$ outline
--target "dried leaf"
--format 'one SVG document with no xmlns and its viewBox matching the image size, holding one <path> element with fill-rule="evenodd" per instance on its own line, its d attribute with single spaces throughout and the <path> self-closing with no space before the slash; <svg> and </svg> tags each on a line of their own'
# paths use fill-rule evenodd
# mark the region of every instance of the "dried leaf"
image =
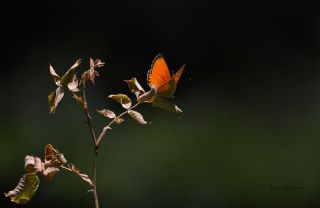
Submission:
<svg viewBox="0 0 320 208">
<path fill-rule="evenodd" d="M 35 164 L 34 168 L 35 172 L 41 172 L 42 171 L 44 167 L 43 168 L 43 164 L 40 158 L 36 157 L 35 158 Z"/>
<path fill-rule="evenodd" d="M 143 103 L 144 102 L 151 103 L 155 98 L 156 96 L 156 92 L 152 87 L 151 90 L 145 93 L 138 97 L 138 99 L 137 99 L 139 103 Z"/>
<path fill-rule="evenodd" d="M 45 150 L 45 163 L 50 163 L 54 164 L 55 163 L 59 164 L 63 164 L 67 163 L 67 161 L 62 153 L 58 153 L 60 152 L 56 149 L 55 150 L 51 144 L 47 144 L 49 145 L 46 145 Z"/>
<path fill-rule="evenodd" d="M 166 99 L 159 96 L 155 96 L 157 97 L 152 101 L 152 106 L 157 107 L 159 107 L 168 111 L 179 113 L 182 113 L 182 111 L 179 107 L 174 104 L 170 102 Z"/>
<path fill-rule="evenodd" d="M 25 172 L 27 173 L 31 173 L 35 171 L 33 169 L 35 165 L 35 161 L 34 156 L 32 156 L 26 155 L 25 158 Z"/>
<path fill-rule="evenodd" d="M 57 74 L 51 65 L 49 65 L 50 73 L 54 81 L 57 86 L 61 86 L 60 81 L 61 83 L 59 75 Z"/>
<path fill-rule="evenodd" d="M 139 112 L 132 110 L 128 110 L 129 115 L 131 115 L 131 117 L 135 119 L 138 123 L 143 124 L 147 124 L 147 123 L 144 119 L 142 115 L 142 114 L 139 113 Z"/>
<path fill-rule="evenodd" d="M 83 98 L 84 97 L 80 97 L 75 94 L 73 94 L 73 97 L 80 106 L 85 110 L 87 110 L 87 104 Z"/>
<path fill-rule="evenodd" d="M 104 127 L 101 133 L 98 138 L 97 142 L 99 145 L 99 143 L 106 133 L 106 131 L 111 129 L 111 128 L 107 126 L 105 127 Z"/>
<path fill-rule="evenodd" d="M 110 98 L 117 101 L 118 102 L 124 107 L 122 108 L 128 109 L 130 108 L 132 103 L 130 98 L 127 95 L 123 94 L 118 94 L 114 95 L 109 95 L 109 99 Z"/>
<path fill-rule="evenodd" d="M 55 109 L 54 103 L 55 97 L 55 92 L 52 92 L 52 93 L 48 95 L 48 99 L 49 111 L 50 113 L 54 113 Z"/>
<path fill-rule="evenodd" d="M 131 92 L 135 94 L 137 98 L 145 93 L 144 89 L 141 86 L 138 82 L 136 78 L 132 78 L 131 80 L 125 80 L 123 81 L 127 82 L 129 88 Z"/>
<path fill-rule="evenodd" d="M 81 61 L 79 58 L 71 67 L 62 77 L 61 79 L 61 83 L 63 86 L 67 85 L 72 82 L 73 82 L 75 74 L 75 72 L 76 68 L 80 65 Z"/>
<path fill-rule="evenodd" d="M 83 174 L 82 173 L 78 174 L 81 178 L 82 179 L 92 187 L 93 187 L 93 182 L 92 181 L 87 174 Z"/>
<path fill-rule="evenodd" d="M 16 203 L 19 204 L 24 204 L 28 202 L 34 195 L 39 185 L 40 181 L 36 173 L 29 173 L 24 175 L 23 175 L 18 184 L 14 189 L 6 193 L 5 194 L 6 197 L 10 197 L 11 201 Z"/>
<path fill-rule="evenodd" d="M 93 182 L 92 181 L 87 174 L 81 173 L 80 174 L 80 170 L 74 166 L 75 165 L 71 163 L 71 166 L 69 163 L 68 165 L 72 172 L 79 176 L 79 177 L 91 186 L 93 186 Z"/>
<path fill-rule="evenodd" d="M 115 119 L 116 124 L 120 124 L 125 121 L 124 120 L 123 118 L 116 117 L 118 118 L 115 118 Z"/>
<path fill-rule="evenodd" d="M 103 62 L 99 59 L 96 59 L 94 62 L 94 68 L 99 68 L 104 66 L 105 64 L 105 62 Z"/>
<path fill-rule="evenodd" d="M 59 172 L 59 168 L 52 166 L 48 166 L 47 168 L 46 166 L 42 172 L 42 174 L 46 179 L 50 180 Z"/>
<path fill-rule="evenodd" d="M 49 112 L 50 113 L 54 113 L 59 103 L 62 99 L 64 95 L 64 91 L 62 87 L 58 87 L 55 92 L 53 92 L 48 96 Z"/>
<path fill-rule="evenodd" d="M 73 92 L 77 92 L 80 90 L 76 87 L 78 87 L 78 80 L 75 74 L 74 75 L 72 81 L 67 85 L 69 90 Z"/>
<path fill-rule="evenodd" d="M 93 60 L 91 57 L 90 59 L 90 68 L 82 74 L 81 78 L 81 82 L 85 85 L 85 82 L 90 80 L 94 84 L 95 77 L 100 75 L 99 74 L 98 71 L 94 70 L 97 68 L 101 68 L 100 67 L 104 66 L 105 63 L 103 62 L 99 59 Z"/>
<path fill-rule="evenodd" d="M 25 160 L 25 172 L 28 173 L 37 172 L 41 172 L 43 168 L 43 164 L 40 158 L 32 156 L 26 155 Z"/>
<path fill-rule="evenodd" d="M 116 117 L 116 115 L 113 111 L 105 109 L 101 110 L 97 110 L 99 113 L 105 117 L 110 118 L 112 119 Z"/>
</svg>

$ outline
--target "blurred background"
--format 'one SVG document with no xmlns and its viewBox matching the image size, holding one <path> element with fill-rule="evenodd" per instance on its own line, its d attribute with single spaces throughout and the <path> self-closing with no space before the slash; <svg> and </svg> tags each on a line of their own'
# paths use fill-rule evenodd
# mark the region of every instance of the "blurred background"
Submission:
<svg viewBox="0 0 320 208">
<path fill-rule="evenodd" d="M 43 157 L 45 144 L 51 143 L 84 172 L 91 174 L 92 160 L 91 138 L 82 111 L 67 92 L 54 115 L 48 114 L 47 95 L 56 88 L 49 74 L 49 63 L 53 65 L 58 74 L 62 75 L 79 57 L 83 60 L 78 72 L 88 69 L 90 57 L 99 58 L 106 62 L 94 87 L 90 83 L 87 97 L 97 134 L 109 121 L 96 113 L 95 109 L 108 108 L 120 114 L 121 110 L 118 104 L 105 98 L 110 94 L 125 93 L 132 96 L 123 80 L 136 77 L 146 90 L 146 76 L 153 58 L 160 52 L 164 55 L 171 71 L 175 71 L 186 62 L 186 69 L 179 84 L 174 102 L 184 111 L 182 116 L 143 104 L 138 109 L 151 124 L 143 127 L 127 117 L 122 125 L 114 126 L 101 145 L 98 163 L 98 189 L 101 207 L 204 207 L 319 207 L 320 179 L 319 151 L 320 143 L 320 22 L 318 2 L 270 1 L 206 1 L 202 0 L 174 1 L 72 1 L 5 1 L 1 3 L 0 12 L 2 45 L 1 64 L 0 142 L 1 166 L 0 188 L 3 193 L 15 187 L 24 171 L 24 158 L 27 154 Z M 86 193 L 88 186 L 72 174 L 61 172 L 50 182 L 42 179 L 38 191 L 32 200 L 22 207 L 92 207 L 92 195 Z M 18 207 L 2 195 L 0 207 Z"/>
</svg>

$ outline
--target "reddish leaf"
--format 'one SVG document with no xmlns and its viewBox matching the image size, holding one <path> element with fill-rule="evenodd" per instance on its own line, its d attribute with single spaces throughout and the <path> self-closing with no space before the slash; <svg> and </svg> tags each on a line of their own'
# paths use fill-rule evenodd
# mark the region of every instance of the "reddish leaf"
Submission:
<svg viewBox="0 0 320 208">
<path fill-rule="evenodd" d="M 93 60 L 91 57 L 90 59 L 90 68 L 82 74 L 81 78 L 81 82 L 85 85 L 85 82 L 90 80 L 94 85 L 94 83 L 95 77 L 100 75 L 99 74 L 98 71 L 94 70 L 103 66 L 106 64 L 99 59 Z"/>
<path fill-rule="evenodd" d="M 67 161 L 62 153 L 59 153 L 59 151 L 53 148 L 54 147 L 50 144 L 48 144 L 47 146 L 46 144 L 45 151 L 45 163 L 52 163 L 63 164 L 67 163 Z"/>
</svg>

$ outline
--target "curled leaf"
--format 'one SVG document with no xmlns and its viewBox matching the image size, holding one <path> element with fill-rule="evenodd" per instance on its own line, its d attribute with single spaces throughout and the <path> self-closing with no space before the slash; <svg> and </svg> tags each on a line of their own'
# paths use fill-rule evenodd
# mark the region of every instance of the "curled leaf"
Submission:
<svg viewBox="0 0 320 208">
<path fill-rule="evenodd" d="M 64 95 L 64 91 L 62 87 L 58 87 L 55 92 L 52 92 L 48 97 L 49 111 L 50 113 L 54 113 L 59 103 L 62 99 Z"/>
<path fill-rule="evenodd" d="M 39 185 L 40 181 L 36 173 L 28 173 L 24 175 L 23 175 L 18 184 L 14 189 L 6 193 L 5 194 L 6 197 L 10 197 L 11 201 L 16 203 L 19 204 L 24 204 L 28 202 L 34 195 Z"/>
<path fill-rule="evenodd" d="M 113 120 L 115 120 L 116 124 L 122 124 L 120 123 L 124 122 L 124 119 L 119 117 L 117 117 Z"/>
<path fill-rule="evenodd" d="M 116 117 L 116 115 L 113 111 L 105 109 L 101 110 L 97 110 L 99 113 L 105 117 L 110 118 L 112 119 Z"/>
<path fill-rule="evenodd" d="M 129 80 L 124 80 L 128 85 L 129 88 L 131 92 L 135 94 L 137 98 L 145 93 L 144 89 L 143 89 L 139 83 L 136 78 L 133 78 Z"/>
<path fill-rule="evenodd" d="M 104 127 L 97 140 L 97 143 L 98 145 L 106 133 L 106 131 L 112 129 L 108 126 Z"/>
<path fill-rule="evenodd" d="M 147 124 L 147 123 L 144 119 L 142 115 L 142 114 L 139 113 L 139 112 L 132 110 L 128 110 L 129 115 L 137 121 L 138 123 L 143 124 Z"/>
<path fill-rule="evenodd" d="M 28 173 L 37 172 L 41 172 L 43 168 L 43 164 L 40 158 L 32 156 L 26 155 L 25 160 L 25 172 Z"/>
<path fill-rule="evenodd" d="M 130 98 L 127 95 L 123 94 L 118 94 L 114 95 L 109 95 L 109 99 L 110 98 L 117 101 L 118 102 L 124 107 L 122 108 L 128 109 L 130 108 L 132 103 Z"/>
<path fill-rule="evenodd" d="M 54 81 L 57 86 L 61 86 L 60 81 L 61 83 L 59 75 L 55 72 L 54 68 L 50 65 L 49 64 L 50 73 Z"/>
</svg>

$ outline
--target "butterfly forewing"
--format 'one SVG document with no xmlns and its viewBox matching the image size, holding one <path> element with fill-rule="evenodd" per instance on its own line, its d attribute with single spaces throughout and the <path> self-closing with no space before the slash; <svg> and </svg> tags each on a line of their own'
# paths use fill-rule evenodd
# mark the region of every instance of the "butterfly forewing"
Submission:
<svg viewBox="0 0 320 208">
<path fill-rule="evenodd" d="M 163 55 L 160 54 L 156 56 L 152 63 L 151 68 L 148 73 L 147 81 L 149 86 L 157 89 L 161 87 L 163 85 L 167 83 L 171 80 L 171 76 L 167 65 L 163 56 Z"/>
</svg>

